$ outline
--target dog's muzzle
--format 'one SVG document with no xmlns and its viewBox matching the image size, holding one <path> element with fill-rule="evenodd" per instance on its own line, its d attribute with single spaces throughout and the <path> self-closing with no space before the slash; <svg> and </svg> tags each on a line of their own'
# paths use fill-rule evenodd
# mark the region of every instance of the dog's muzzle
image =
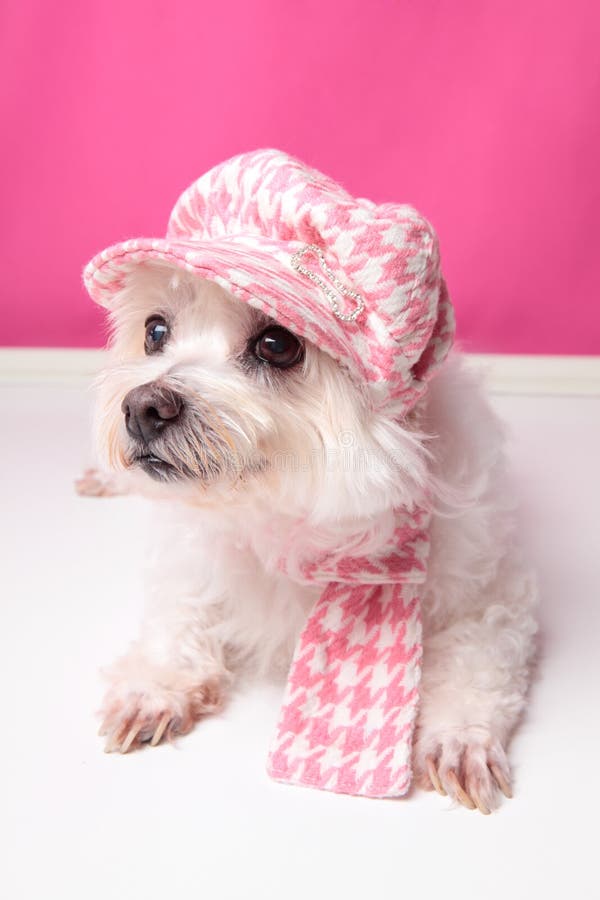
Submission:
<svg viewBox="0 0 600 900">
<path fill-rule="evenodd" d="M 122 401 L 121 409 L 125 417 L 126 428 L 131 437 L 147 444 L 164 432 L 165 428 L 170 427 L 178 421 L 183 407 L 183 401 L 180 396 L 168 388 L 152 383 L 148 383 L 132 389 Z"/>
<path fill-rule="evenodd" d="M 137 443 L 146 448 L 148 452 L 141 452 L 136 459 L 148 473 L 155 477 L 164 477 L 173 467 L 167 462 L 151 452 L 152 442 L 164 435 L 166 429 L 171 428 L 179 422 L 183 408 L 183 399 L 172 390 L 155 382 L 150 382 L 137 387 L 128 392 L 122 401 L 121 408 L 124 415 L 127 432 Z"/>
</svg>

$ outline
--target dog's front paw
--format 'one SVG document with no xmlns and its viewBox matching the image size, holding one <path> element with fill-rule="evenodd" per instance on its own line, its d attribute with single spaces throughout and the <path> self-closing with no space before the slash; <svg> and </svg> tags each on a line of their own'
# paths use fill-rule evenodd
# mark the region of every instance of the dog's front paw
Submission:
<svg viewBox="0 0 600 900">
<path fill-rule="evenodd" d="M 508 798 L 512 797 L 510 770 L 505 752 L 501 744 L 488 729 L 476 726 L 465 728 L 448 729 L 437 733 L 417 733 L 413 756 L 413 765 L 417 784 L 428 790 L 434 789 L 443 795 L 448 795 L 469 809 L 479 809 L 483 814 L 488 814 L 499 805 L 501 792 Z"/>
<path fill-rule="evenodd" d="M 111 473 L 101 471 L 97 469 L 86 469 L 82 475 L 74 481 L 76 493 L 84 497 L 101 497 L 118 496 L 124 493 L 123 487 L 118 483 L 118 479 Z"/>
<path fill-rule="evenodd" d="M 150 667 L 142 676 L 138 675 L 132 678 L 123 677 L 118 670 L 108 676 L 111 682 L 100 711 L 102 721 L 98 734 L 106 738 L 105 751 L 126 753 L 147 743 L 156 747 L 163 739 L 170 740 L 176 736 L 188 733 L 202 716 L 216 711 L 222 706 L 224 695 L 223 680 L 217 676 L 196 678 L 159 669 L 152 671 Z"/>
</svg>

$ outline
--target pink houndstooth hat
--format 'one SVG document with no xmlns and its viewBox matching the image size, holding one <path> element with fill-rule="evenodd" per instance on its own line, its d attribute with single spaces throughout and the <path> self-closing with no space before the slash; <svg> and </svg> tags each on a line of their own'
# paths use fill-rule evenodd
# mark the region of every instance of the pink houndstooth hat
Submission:
<svg viewBox="0 0 600 900">
<path fill-rule="evenodd" d="M 260 150 L 239 155 L 208 171 L 180 196 L 171 215 L 165 238 L 127 240 L 100 253 L 85 267 L 84 282 L 93 299 L 108 308 L 115 293 L 125 285 L 128 272 L 140 261 L 155 259 L 168 262 L 216 282 L 288 328 L 326 350 L 371 390 L 374 404 L 380 406 L 396 400 L 404 411 L 411 407 L 423 391 L 429 377 L 447 355 L 454 333 L 453 313 L 441 274 L 436 236 L 427 221 L 408 205 L 380 204 L 354 198 L 332 180 L 278 150 Z"/>
</svg>

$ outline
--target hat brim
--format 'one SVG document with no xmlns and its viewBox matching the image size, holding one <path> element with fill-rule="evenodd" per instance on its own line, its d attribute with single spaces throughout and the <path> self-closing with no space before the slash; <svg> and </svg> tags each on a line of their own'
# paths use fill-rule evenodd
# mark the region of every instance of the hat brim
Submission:
<svg viewBox="0 0 600 900">
<path fill-rule="evenodd" d="M 240 236 L 233 238 L 185 242 L 168 239 L 133 239 L 114 245 L 94 257 L 86 267 L 83 274 L 85 286 L 94 301 L 110 310 L 118 293 L 125 288 L 131 271 L 141 263 L 153 261 L 168 264 L 219 284 L 239 299 L 260 310 L 290 330 L 320 346 L 340 361 L 366 377 L 365 361 L 356 357 L 351 338 L 358 325 L 339 320 L 324 292 L 309 279 L 295 270 L 291 264 L 292 257 L 303 245 L 298 241 L 281 242 L 254 235 Z"/>
</svg>

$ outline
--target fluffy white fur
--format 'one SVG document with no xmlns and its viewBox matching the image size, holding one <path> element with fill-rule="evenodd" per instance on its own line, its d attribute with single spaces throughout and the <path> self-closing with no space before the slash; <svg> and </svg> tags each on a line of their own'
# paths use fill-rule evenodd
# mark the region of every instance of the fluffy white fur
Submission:
<svg viewBox="0 0 600 900">
<path fill-rule="evenodd" d="M 247 343 L 269 320 L 213 284 L 159 265 L 145 264 L 135 271 L 113 307 L 112 359 L 98 386 L 97 441 L 102 466 L 79 481 L 81 493 L 104 494 L 138 491 L 156 499 L 154 551 L 148 579 L 150 600 L 139 640 L 108 672 L 109 684 L 102 712 L 108 750 L 124 750 L 189 730 L 201 716 L 221 706 L 237 672 L 286 670 L 298 634 L 321 588 L 300 586 L 277 571 L 277 560 L 284 554 L 290 566 L 309 549 L 344 553 L 358 530 L 368 534 L 373 550 L 387 538 L 393 506 L 424 502 L 424 490 L 433 491 L 435 507 L 428 578 L 423 596 L 424 656 L 419 719 L 414 745 L 414 769 L 419 783 L 486 812 L 498 805 L 499 789 L 511 794 L 506 745 L 524 707 L 536 630 L 533 581 L 520 560 L 504 463 L 502 430 L 475 381 L 455 355 L 434 380 L 419 407 L 400 423 L 372 410 L 363 391 L 334 360 L 314 346 L 306 345 L 304 362 L 285 373 L 244 364 Z M 188 413 L 183 427 L 175 427 L 163 453 L 186 460 L 194 476 L 159 484 L 131 464 L 131 445 L 120 406 L 129 389 L 156 380 L 183 395 Z M 144 355 L 145 319 L 160 312 L 171 322 L 171 335 L 162 353 Z"/>
</svg>

